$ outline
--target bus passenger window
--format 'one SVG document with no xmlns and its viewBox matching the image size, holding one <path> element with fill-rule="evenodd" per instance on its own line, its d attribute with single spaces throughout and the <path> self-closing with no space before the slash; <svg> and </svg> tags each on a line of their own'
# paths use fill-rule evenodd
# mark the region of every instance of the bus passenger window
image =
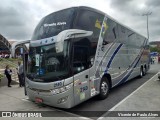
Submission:
<svg viewBox="0 0 160 120">
<path fill-rule="evenodd" d="M 95 12 L 85 9 L 80 9 L 76 19 L 76 21 L 73 28 L 75 29 L 79 29 L 84 30 L 91 31 L 93 32 L 92 36 L 87 37 L 86 41 L 90 40 L 89 41 L 89 47 L 88 45 L 89 49 L 88 52 L 89 52 L 87 60 L 87 65 L 90 67 L 92 67 L 93 63 L 93 60 L 95 57 L 96 52 L 97 48 L 98 41 L 100 34 L 101 29 L 104 17 L 104 15 L 100 13 Z M 83 46 L 86 46 L 85 42 L 84 44 L 83 42 Z"/>
<path fill-rule="evenodd" d="M 115 22 L 108 18 L 106 22 L 106 23 L 108 27 L 104 35 L 103 44 L 104 45 L 106 45 L 116 40 L 118 36 L 117 32 L 118 34 L 117 28 L 117 24 Z"/>
</svg>

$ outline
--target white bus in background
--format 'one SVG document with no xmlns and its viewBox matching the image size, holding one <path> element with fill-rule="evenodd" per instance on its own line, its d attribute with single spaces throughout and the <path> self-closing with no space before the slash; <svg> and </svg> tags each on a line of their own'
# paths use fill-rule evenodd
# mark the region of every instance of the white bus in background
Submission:
<svg viewBox="0 0 160 120">
<path fill-rule="evenodd" d="M 145 75 L 149 68 L 149 55 L 148 40 L 144 37 L 127 27 L 114 20 L 106 14 L 92 8 L 84 7 L 74 7 L 62 10 L 53 13 L 43 18 L 37 26 L 34 32 L 31 40 L 29 44 L 29 55 L 27 71 L 25 81 L 26 79 L 26 91 L 30 100 L 61 108 L 70 108 L 94 96 L 104 99 L 107 97 L 110 89 L 127 81 L 137 76 L 141 76 Z"/>
</svg>

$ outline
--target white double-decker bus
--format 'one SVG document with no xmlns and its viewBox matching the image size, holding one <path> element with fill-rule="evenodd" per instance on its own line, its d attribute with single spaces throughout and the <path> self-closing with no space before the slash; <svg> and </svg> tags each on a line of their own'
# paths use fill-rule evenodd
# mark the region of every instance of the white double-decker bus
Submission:
<svg viewBox="0 0 160 120">
<path fill-rule="evenodd" d="M 139 76 L 143 77 L 149 69 L 149 59 L 148 40 L 144 37 L 127 27 L 114 20 L 106 14 L 92 8 L 84 7 L 73 7 L 52 13 L 42 19 L 37 26 L 34 32 L 31 40 L 29 44 L 28 64 L 25 81 L 26 83 L 26 91 L 30 100 L 61 108 L 70 108 L 94 96 L 104 99 L 107 97 L 110 89 L 127 81 L 135 77 Z"/>
</svg>

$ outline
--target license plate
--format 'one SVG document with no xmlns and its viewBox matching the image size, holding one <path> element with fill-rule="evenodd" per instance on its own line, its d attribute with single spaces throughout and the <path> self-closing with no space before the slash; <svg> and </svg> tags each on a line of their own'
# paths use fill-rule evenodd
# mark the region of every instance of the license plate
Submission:
<svg viewBox="0 0 160 120">
<path fill-rule="evenodd" d="M 35 98 L 35 102 L 38 103 L 42 103 L 44 101 L 40 98 Z"/>
</svg>

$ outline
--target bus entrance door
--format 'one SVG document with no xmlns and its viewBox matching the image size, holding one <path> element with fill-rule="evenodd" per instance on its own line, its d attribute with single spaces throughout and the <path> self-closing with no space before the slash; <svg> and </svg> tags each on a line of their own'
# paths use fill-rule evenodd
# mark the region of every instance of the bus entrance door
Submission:
<svg viewBox="0 0 160 120">
<path fill-rule="evenodd" d="M 89 70 L 87 66 L 88 51 L 88 47 L 79 45 L 75 45 L 74 48 L 73 66 L 74 78 L 74 96 L 75 104 L 77 104 L 87 99 L 88 98 L 89 98 Z"/>
<path fill-rule="evenodd" d="M 82 72 L 75 75 L 74 78 L 74 96 L 75 104 L 77 104 L 85 100 L 90 97 L 89 94 L 89 70 L 86 70 Z"/>
</svg>

